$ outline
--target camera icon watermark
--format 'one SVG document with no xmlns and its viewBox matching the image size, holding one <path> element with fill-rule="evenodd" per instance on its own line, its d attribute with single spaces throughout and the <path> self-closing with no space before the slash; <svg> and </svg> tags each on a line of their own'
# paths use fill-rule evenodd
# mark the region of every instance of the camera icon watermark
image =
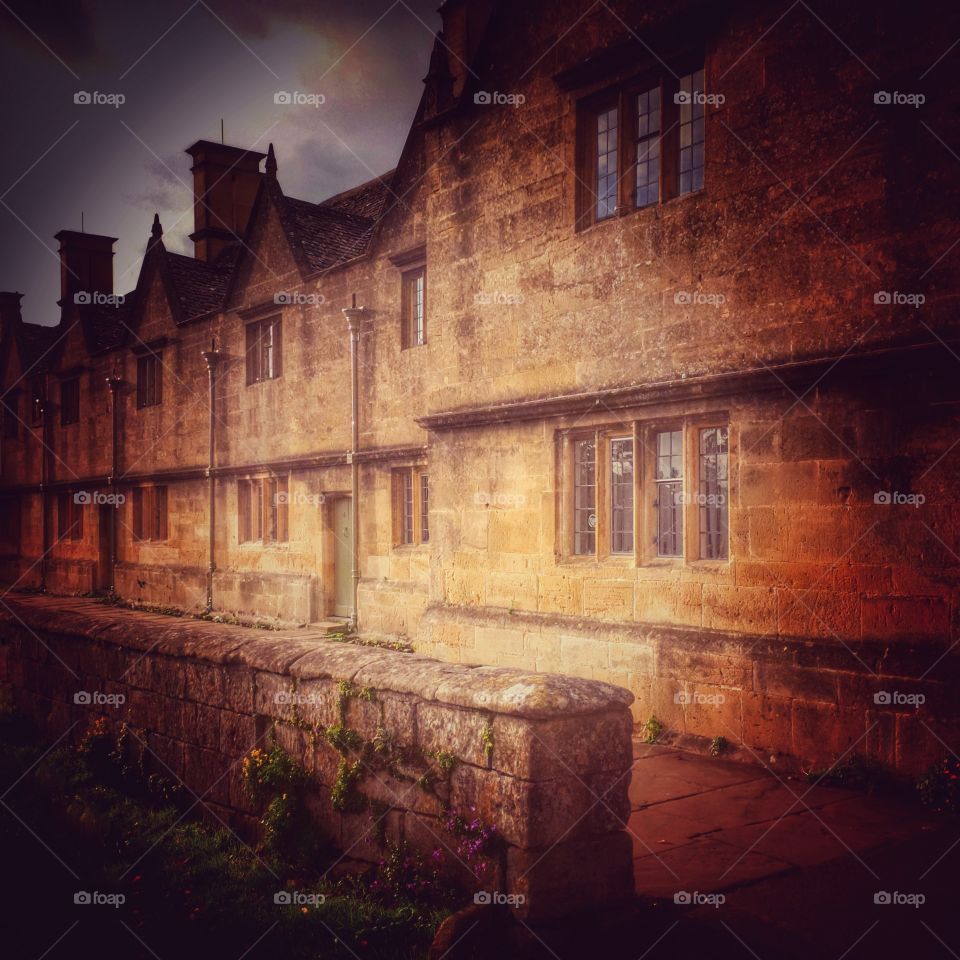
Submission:
<svg viewBox="0 0 960 960">
<path fill-rule="evenodd" d="M 678 905 L 687 906 L 699 906 L 704 905 L 718 908 L 727 901 L 724 894 L 720 893 L 714 894 L 708 894 L 697 891 L 679 891 L 674 894 L 674 903 Z"/>
<path fill-rule="evenodd" d="M 873 302 L 877 305 L 887 305 L 898 306 L 902 305 L 913 306 L 922 306 L 925 302 L 925 295 L 917 293 L 906 293 L 898 291 L 878 291 L 874 293 Z"/>
<path fill-rule="evenodd" d="M 924 904 L 926 900 L 925 894 L 919 893 L 904 893 L 897 891 L 879 891 L 874 893 L 873 901 L 875 905 L 903 905 L 918 908 Z"/>
<path fill-rule="evenodd" d="M 109 894 L 96 891 L 76 891 L 73 896 L 73 901 L 75 905 L 94 906 L 110 906 L 116 909 L 123 905 L 127 899 L 123 893 Z"/>
<path fill-rule="evenodd" d="M 273 300 L 276 305 L 281 305 L 318 306 L 326 303 L 325 295 L 319 294 L 309 294 L 297 292 L 285 291 L 279 291 L 274 294 Z"/>
<path fill-rule="evenodd" d="M 74 105 L 111 106 L 117 109 L 127 101 L 125 95 L 121 93 L 105 93 L 98 91 L 76 91 L 73 96 Z"/>
<path fill-rule="evenodd" d="M 517 494 L 481 491 L 474 494 L 474 502 L 476 506 L 495 507 L 523 507 L 527 501 L 525 494 Z"/>
<path fill-rule="evenodd" d="M 874 93 L 874 104 L 881 105 L 904 105 L 918 108 L 926 102 L 926 98 L 924 94 L 916 93 L 906 93 L 898 91 L 878 91 Z"/>
<path fill-rule="evenodd" d="M 274 696 L 274 702 L 279 705 L 318 705 L 324 702 L 323 698 L 314 693 L 306 694 L 295 691 L 279 691 Z"/>
<path fill-rule="evenodd" d="M 324 904 L 326 899 L 325 894 L 292 890 L 283 890 L 274 893 L 274 904 L 284 906 L 291 906 L 316 907 Z"/>
<path fill-rule="evenodd" d="M 723 694 L 710 694 L 697 691 L 681 691 L 674 694 L 674 702 L 679 705 L 702 705 L 719 706 L 725 703 L 727 697 Z"/>
<path fill-rule="evenodd" d="M 126 500 L 125 494 L 119 493 L 104 493 L 100 491 L 76 491 L 73 496 L 74 503 L 78 505 L 101 505 L 120 506 L 124 504 Z"/>
<path fill-rule="evenodd" d="M 707 94 L 702 91 L 679 91 L 674 94 L 674 103 L 677 105 L 689 105 L 720 106 L 724 104 L 726 99 L 725 95 L 717 93 L 713 94 Z"/>
<path fill-rule="evenodd" d="M 897 491 L 877 491 L 874 495 L 874 504 L 879 505 L 903 505 L 912 506 L 916 509 L 923 505 L 926 500 L 925 495 L 921 494 L 905 493 Z"/>
<path fill-rule="evenodd" d="M 510 293 L 502 291 L 485 291 L 475 294 L 473 302 L 477 305 L 486 306 L 490 305 L 503 306 L 519 305 L 525 303 L 525 298 L 523 294 L 517 293 Z"/>
<path fill-rule="evenodd" d="M 716 293 L 706 293 L 699 291 L 691 291 L 682 290 L 674 292 L 674 304 L 680 306 L 710 306 L 716 309 L 726 303 L 726 298 L 724 294 Z"/>
<path fill-rule="evenodd" d="M 74 704 L 82 706 L 100 706 L 119 707 L 126 703 L 126 694 L 110 694 L 99 691 L 79 691 L 74 694 L 73 699 Z"/>
<path fill-rule="evenodd" d="M 93 305 L 116 306 L 122 305 L 125 301 L 125 296 L 118 294 L 108 294 L 98 291 L 79 291 L 74 293 L 73 301 L 75 305 Z"/>
<path fill-rule="evenodd" d="M 327 497 L 322 493 L 309 493 L 301 491 L 293 492 L 279 491 L 274 496 L 274 505 L 301 505 L 317 507 L 323 504 Z"/>
<path fill-rule="evenodd" d="M 274 93 L 273 99 L 274 105 L 303 106 L 311 106 L 317 109 L 326 102 L 326 98 L 324 94 L 314 93 L 309 93 L 298 91 L 279 91 Z"/>
<path fill-rule="evenodd" d="M 907 706 L 916 708 L 922 705 L 926 702 L 926 696 L 923 694 L 910 694 L 899 691 L 877 691 L 873 697 L 875 705 L 884 706 Z"/>
<path fill-rule="evenodd" d="M 474 103 L 478 105 L 506 105 L 518 107 L 525 103 L 526 99 L 525 95 L 521 94 L 504 93 L 499 91 L 479 91 L 474 94 Z"/>
<path fill-rule="evenodd" d="M 514 907 L 522 906 L 526 901 L 526 896 L 523 894 L 511 894 L 498 891 L 478 891 L 474 893 L 474 904 L 481 905 L 504 905 Z"/>
</svg>

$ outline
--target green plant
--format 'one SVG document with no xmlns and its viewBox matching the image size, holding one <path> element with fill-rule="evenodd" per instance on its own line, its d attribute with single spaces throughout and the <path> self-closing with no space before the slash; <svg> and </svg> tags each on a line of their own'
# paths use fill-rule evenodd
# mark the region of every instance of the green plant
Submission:
<svg viewBox="0 0 960 960">
<path fill-rule="evenodd" d="M 266 805 L 261 821 L 264 830 L 263 847 L 272 854 L 285 857 L 293 862 L 306 862 L 323 842 L 310 816 L 306 805 L 305 794 L 311 783 L 308 773 L 277 743 L 266 751 L 255 747 L 242 761 L 242 773 L 245 786 L 250 797 Z"/>
<path fill-rule="evenodd" d="M 835 763 L 828 767 L 806 772 L 805 777 L 810 782 L 832 786 L 863 790 L 869 793 L 896 788 L 889 771 L 875 759 L 855 754 L 839 763 Z"/>
<path fill-rule="evenodd" d="M 650 744 L 656 743 L 663 732 L 664 726 L 655 715 L 651 715 L 644 724 L 642 728 L 643 733 L 642 738 L 642 742 Z"/>
<path fill-rule="evenodd" d="M 32 726 L 0 704 L 0 782 L 19 784 L 13 802 L 18 810 L 29 810 L 31 823 L 59 850 L 70 845 L 70 862 L 86 877 L 103 877 L 113 890 L 126 896 L 128 926 L 160 956 L 176 956 L 186 942 L 195 956 L 238 956 L 270 928 L 270 951 L 291 960 L 358 957 L 397 960 L 425 956 L 438 924 L 462 899 L 445 900 L 439 888 L 397 885 L 395 893 L 385 897 L 367 888 L 367 874 L 353 873 L 333 882 L 327 872 L 340 856 L 330 848 L 303 862 L 257 856 L 229 831 L 191 818 L 192 796 L 180 808 L 160 801 L 135 782 L 137 730 L 113 736 L 104 722 L 92 730 L 83 749 L 61 747 L 48 751 Z M 11 817 L 0 818 L 0 836 L 6 854 L 31 884 L 46 874 L 46 864 L 33 869 L 35 839 Z M 12 911 L 5 931 L 24 944 L 40 923 L 69 924 L 67 900 L 61 908 L 58 898 L 35 911 Z M 308 908 L 297 904 L 277 906 L 275 896 L 279 890 L 323 893 L 325 898 Z M 131 775 L 114 785 L 106 783 L 93 762 L 122 763 Z M 281 829 L 290 808 L 279 802 L 268 813 Z M 394 858 L 393 878 L 400 879 L 404 861 Z M 432 876 L 429 863 L 421 862 L 428 881 Z"/>
<path fill-rule="evenodd" d="M 494 730 L 491 722 L 487 721 L 481 733 L 481 737 L 484 755 L 488 761 L 492 755 L 494 747 Z"/>
<path fill-rule="evenodd" d="M 442 774 L 446 776 L 450 774 L 458 762 L 458 758 L 454 754 L 446 752 L 442 750 L 437 750 L 433 755 Z"/>
<path fill-rule="evenodd" d="M 336 779 L 331 791 L 331 801 L 334 808 L 341 812 L 360 812 L 365 806 L 363 798 L 354 788 L 357 781 L 362 771 L 362 761 L 358 760 L 351 763 L 344 756 L 340 762 Z"/>
<path fill-rule="evenodd" d="M 956 815 L 960 812 L 960 760 L 954 756 L 950 756 L 935 764 L 917 780 L 915 786 L 922 802 L 936 811 Z"/>
<path fill-rule="evenodd" d="M 351 750 L 358 750 L 362 744 L 362 739 L 356 731 L 339 723 L 326 728 L 324 734 L 328 742 L 339 752 L 343 754 Z"/>
<path fill-rule="evenodd" d="M 721 735 L 717 735 L 711 740 L 710 749 L 710 754 L 715 757 L 718 757 L 724 753 L 729 749 L 729 743 L 725 737 Z"/>
</svg>

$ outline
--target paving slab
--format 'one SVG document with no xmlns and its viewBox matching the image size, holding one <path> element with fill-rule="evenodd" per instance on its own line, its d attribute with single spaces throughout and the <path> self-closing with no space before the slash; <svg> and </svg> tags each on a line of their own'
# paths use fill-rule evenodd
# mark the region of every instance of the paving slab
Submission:
<svg viewBox="0 0 960 960">
<path fill-rule="evenodd" d="M 634 863 L 634 875 L 638 893 L 656 898 L 673 899 L 678 891 L 708 893 L 729 890 L 743 883 L 773 876 L 794 868 L 789 862 L 754 851 L 746 851 L 709 837 L 703 837 L 690 843 L 638 858 Z"/>
<path fill-rule="evenodd" d="M 632 809 L 704 793 L 717 788 L 755 781 L 770 780 L 769 776 L 760 768 L 704 758 L 677 752 L 652 756 L 635 762 L 629 792 Z"/>
<path fill-rule="evenodd" d="M 850 791 L 821 787 L 811 787 L 798 782 L 784 784 L 770 776 L 722 787 L 707 789 L 699 793 L 670 801 L 669 808 L 672 814 L 704 823 L 704 831 L 711 829 L 726 829 L 775 819 L 809 809 L 815 809 L 850 798 Z"/>
<path fill-rule="evenodd" d="M 766 882 L 794 871 L 801 874 L 840 863 L 875 882 L 873 863 L 891 842 L 912 844 L 944 829 L 944 820 L 913 804 L 886 796 L 870 796 L 851 790 L 812 785 L 800 779 L 781 779 L 761 768 L 695 755 L 659 745 L 635 744 L 635 760 L 630 790 L 631 812 L 627 828 L 633 842 L 635 879 L 639 895 L 672 900 L 677 891 L 727 892 Z"/>
</svg>

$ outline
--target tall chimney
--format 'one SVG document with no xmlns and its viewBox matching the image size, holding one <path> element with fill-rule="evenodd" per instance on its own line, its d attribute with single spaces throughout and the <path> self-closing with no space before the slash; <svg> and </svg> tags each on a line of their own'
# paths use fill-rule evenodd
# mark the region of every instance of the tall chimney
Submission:
<svg viewBox="0 0 960 960">
<path fill-rule="evenodd" d="M 112 295 L 113 291 L 113 246 L 117 238 L 67 230 L 63 230 L 54 235 L 60 244 L 59 250 L 61 269 L 61 307 L 73 302 L 76 293 Z"/>
<path fill-rule="evenodd" d="M 0 342 L 8 331 L 15 329 L 21 318 L 21 311 L 20 302 L 23 295 L 17 292 L 0 291 Z"/>
<path fill-rule="evenodd" d="M 483 38 L 495 4 L 495 0 L 447 0 L 440 8 L 444 43 L 447 54 L 450 74 L 453 79 L 453 95 L 459 97 L 463 91 L 473 59 Z"/>
<path fill-rule="evenodd" d="M 195 230 L 190 236 L 195 245 L 195 258 L 212 263 L 224 248 L 241 239 L 246 229 L 261 177 L 260 162 L 266 154 L 203 140 L 199 140 L 186 150 L 193 160 Z"/>
</svg>

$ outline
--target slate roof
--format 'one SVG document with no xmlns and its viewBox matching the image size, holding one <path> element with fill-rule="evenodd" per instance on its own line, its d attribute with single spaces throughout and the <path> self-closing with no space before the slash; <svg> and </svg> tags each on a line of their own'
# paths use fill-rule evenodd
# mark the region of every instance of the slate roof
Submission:
<svg viewBox="0 0 960 960">
<path fill-rule="evenodd" d="M 25 322 L 20 322 L 19 327 L 19 343 L 22 369 L 31 371 L 35 366 L 38 371 L 46 368 L 50 363 L 55 350 L 54 348 L 61 333 L 60 324 L 51 326 Z"/>
<path fill-rule="evenodd" d="M 350 213 L 376 220 L 381 217 L 392 194 L 390 188 L 395 171 L 393 170 L 381 176 L 322 201 L 319 205 L 325 207 L 334 207 Z"/>
<path fill-rule="evenodd" d="M 309 271 L 319 271 L 343 264 L 366 252 L 377 221 L 382 215 L 389 199 L 392 172 L 317 203 L 286 197 L 282 198 L 281 218 L 291 244 L 297 249 L 304 264 Z"/>
<path fill-rule="evenodd" d="M 306 258 L 311 270 L 322 270 L 347 262 L 364 253 L 372 235 L 375 223 L 373 219 L 353 214 L 335 207 L 329 207 L 291 198 L 285 198 L 285 219 L 292 242 L 299 246 Z"/>
<path fill-rule="evenodd" d="M 95 352 L 107 351 L 120 345 L 129 330 L 130 323 L 129 318 L 132 312 L 135 290 L 125 295 L 121 303 L 114 307 L 106 305 L 87 308 L 83 321 L 87 326 L 88 333 Z"/>
<path fill-rule="evenodd" d="M 190 319 L 219 309 L 223 303 L 233 266 L 233 259 L 223 258 L 213 264 L 190 257 L 166 251 L 166 256 L 174 286 L 176 296 L 184 319 Z"/>
<path fill-rule="evenodd" d="M 316 203 L 281 195 L 281 218 L 291 244 L 297 249 L 299 261 L 311 271 L 328 269 L 355 259 L 366 252 L 378 221 L 384 213 L 391 198 L 390 184 L 394 171 Z M 213 264 L 163 249 L 181 320 L 186 321 L 220 309 L 224 303 L 231 277 L 241 253 L 240 245 L 228 246 Z M 80 317 L 91 349 L 95 352 L 107 351 L 122 345 L 132 328 L 137 291 L 130 291 L 118 305 L 97 304 L 81 307 Z M 41 360 L 44 367 L 52 356 L 62 328 L 21 322 L 20 341 L 25 368 Z"/>
</svg>

